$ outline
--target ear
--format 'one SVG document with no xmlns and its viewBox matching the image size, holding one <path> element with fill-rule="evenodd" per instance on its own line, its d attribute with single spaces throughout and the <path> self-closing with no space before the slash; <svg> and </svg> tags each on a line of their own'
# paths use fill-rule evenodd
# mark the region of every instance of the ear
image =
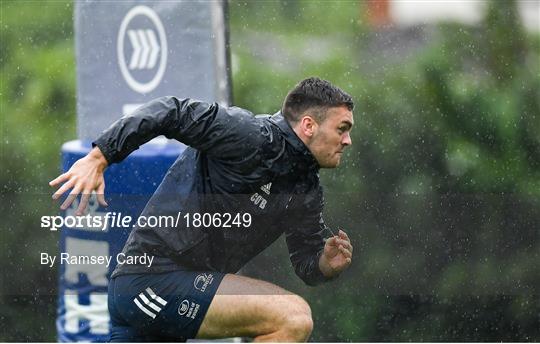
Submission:
<svg viewBox="0 0 540 344">
<path fill-rule="evenodd" d="M 301 118 L 299 125 L 301 131 L 306 137 L 310 138 L 313 136 L 318 127 L 318 125 L 316 121 L 311 116 L 307 115 L 306 115 Z"/>
</svg>

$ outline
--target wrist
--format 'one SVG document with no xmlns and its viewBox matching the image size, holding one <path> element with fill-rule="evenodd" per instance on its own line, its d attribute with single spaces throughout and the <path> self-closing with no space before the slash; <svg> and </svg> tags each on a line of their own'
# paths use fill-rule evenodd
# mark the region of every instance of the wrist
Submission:
<svg viewBox="0 0 540 344">
<path fill-rule="evenodd" d="M 319 268 L 323 275 L 328 278 L 332 277 L 336 274 L 336 270 L 332 269 L 324 253 L 324 252 L 320 255 L 319 260 Z"/>
<path fill-rule="evenodd" d="M 88 153 L 88 157 L 93 160 L 96 161 L 100 169 L 103 170 L 108 166 L 108 163 L 105 157 L 97 145 Z"/>
</svg>

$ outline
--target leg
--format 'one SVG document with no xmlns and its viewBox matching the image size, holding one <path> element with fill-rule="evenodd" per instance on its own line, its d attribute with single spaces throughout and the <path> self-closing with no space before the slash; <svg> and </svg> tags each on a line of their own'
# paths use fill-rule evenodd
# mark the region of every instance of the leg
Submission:
<svg viewBox="0 0 540 344">
<path fill-rule="evenodd" d="M 263 341 L 296 342 L 307 341 L 312 330 L 313 326 L 310 307 L 301 297 L 270 283 L 237 275 L 227 274 L 223 279 L 213 299 L 197 334 L 197 338 L 211 338 L 240 336 L 245 337 L 253 337 L 255 341 Z"/>
</svg>

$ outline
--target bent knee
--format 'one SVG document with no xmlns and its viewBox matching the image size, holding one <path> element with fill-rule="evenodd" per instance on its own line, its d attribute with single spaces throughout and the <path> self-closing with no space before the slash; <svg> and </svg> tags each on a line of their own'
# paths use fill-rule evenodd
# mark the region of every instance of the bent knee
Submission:
<svg viewBox="0 0 540 344">
<path fill-rule="evenodd" d="M 308 303 L 302 298 L 300 296 L 294 295 L 289 305 L 287 312 L 284 317 L 283 329 L 287 334 L 288 337 L 293 341 L 300 342 L 307 341 L 313 329 L 313 322 L 311 313 L 311 309 Z"/>
<path fill-rule="evenodd" d="M 313 329 L 313 321 L 311 315 L 305 314 L 289 317 L 287 323 L 284 330 L 288 333 L 288 337 L 293 341 L 298 342 L 305 342 L 309 337 Z"/>
<path fill-rule="evenodd" d="M 311 319 L 311 309 L 308 303 L 301 296 L 295 295 L 291 295 L 293 296 L 292 300 L 293 300 L 292 304 L 295 309 L 294 312 L 295 316 L 297 314 L 306 315 L 310 317 Z"/>
</svg>

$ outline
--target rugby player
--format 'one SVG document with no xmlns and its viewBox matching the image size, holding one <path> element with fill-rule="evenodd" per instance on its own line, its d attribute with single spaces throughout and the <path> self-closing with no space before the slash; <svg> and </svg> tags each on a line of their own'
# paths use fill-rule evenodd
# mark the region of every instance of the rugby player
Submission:
<svg viewBox="0 0 540 344">
<path fill-rule="evenodd" d="M 351 144 L 350 132 L 353 125 L 353 100 L 346 92 L 324 80 L 314 77 L 302 81 L 289 92 L 280 111 L 273 115 L 255 115 L 244 109 L 173 97 L 163 97 L 150 102 L 114 123 L 93 142 L 93 149 L 66 172 L 49 183 L 60 188 L 52 196 L 56 199 L 71 189 L 61 208 L 66 209 L 80 193 L 81 199 L 77 212 L 82 214 L 94 190 L 101 205 L 106 206 L 104 172 L 107 166 L 120 162 L 141 145 L 160 135 L 183 142 L 188 147 L 172 166 L 141 214 L 145 216 L 175 215 L 179 212 L 190 214 L 218 214 L 223 221 L 229 216 L 249 214 L 249 223 L 239 220 L 228 227 L 182 222 L 173 227 L 135 227 L 130 234 L 122 253 L 129 256 L 153 255 L 154 261 L 151 267 L 144 265 L 118 265 L 110 278 L 108 299 L 112 325 L 111 342 L 175 341 L 193 338 L 251 337 L 256 341 L 307 341 L 313 327 L 310 307 L 304 299 L 271 283 L 234 274 L 244 265 L 284 233 L 294 271 L 307 285 L 315 285 L 335 278 L 351 264 L 353 248 L 347 234 L 341 230 L 329 237 L 322 215 L 324 199 L 318 173 L 320 168 L 334 168 L 339 165 L 344 149 Z"/>
</svg>

